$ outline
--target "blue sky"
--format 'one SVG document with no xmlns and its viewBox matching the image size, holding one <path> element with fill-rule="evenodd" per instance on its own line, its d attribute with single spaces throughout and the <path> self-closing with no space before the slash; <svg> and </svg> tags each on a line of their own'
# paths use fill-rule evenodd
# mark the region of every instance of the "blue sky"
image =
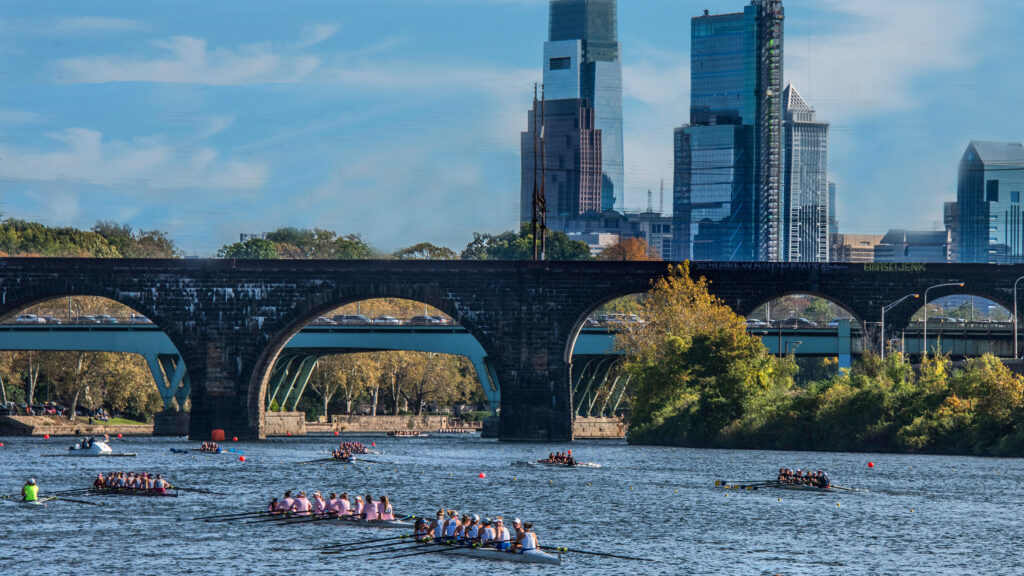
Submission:
<svg viewBox="0 0 1024 576">
<path fill-rule="evenodd" d="M 168 231 L 188 253 L 210 255 L 241 232 L 260 232 L 287 225 L 358 233 L 386 251 L 423 240 L 462 248 L 476 231 L 495 232 L 516 227 L 519 193 L 519 132 L 524 129 L 534 81 L 540 81 L 547 0 L 310 0 L 279 2 L 9 0 L 0 10 L 0 208 L 6 216 L 88 228 L 99 218 Z M 941 203 L 955 198 L 957 162 L 970 139 L 1024 141 L 1024 37 L 1022 0 L 787 0 L 785 75 L 832 126 L 830 177 L 838 183 L 841 232 L 881 233 L 892 227 L 930 229 L 942 224 Z M 687 120 L 689 89 L 689 18 L 708 8 L 715 12 L 739 11 L 744 2 L 672 0 L 620 0 L 624 71 L 627 209 L 643 209 L 647 191 L 665 180 L 671 206 L 672 128 Z"/>
</svg>

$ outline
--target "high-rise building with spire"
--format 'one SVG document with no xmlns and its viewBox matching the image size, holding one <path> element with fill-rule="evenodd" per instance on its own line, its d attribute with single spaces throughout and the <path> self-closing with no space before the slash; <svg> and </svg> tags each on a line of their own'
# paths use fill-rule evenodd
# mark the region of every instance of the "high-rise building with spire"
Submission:
<svg viewBox="0 0 1024 576">
<path fill-rule="evenodd" d="M 585 99 L 595 110 L 596 127 L 601 133 L 602 172 L 601 210 L 611 210 L 621 206 L 624 196 L 623 103 L 621 47 L 618 41 L 617 0 L 551 0 L 549 15 L 549 39 L 544 46 L 544 64 L 543 79 L 546 98 L 550 100 L 569 99 Z"/>
</svg>

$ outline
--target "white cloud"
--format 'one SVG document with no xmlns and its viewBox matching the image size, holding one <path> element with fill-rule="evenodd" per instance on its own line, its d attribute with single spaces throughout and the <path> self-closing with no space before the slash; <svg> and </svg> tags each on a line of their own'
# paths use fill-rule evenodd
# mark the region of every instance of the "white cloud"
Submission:
<svg viewBox="0 0 1024 576">
<path fill-rule="evenodd" d="M 221 159 L 215 149 L 199 146 L 178 146 L 160 134 L 128 141 L 106 141 L 100 132 L 83 128 L 73 128 L 47 135 L 58 144 L 55 151 L 39 151 L 0 146 L 0 178 L 10 180 L 68 183 L 112 187 L 128 187 L 155 190 L 225 190 L 245 191 L 259 189 L 267 179 L 267 169 L 259 164 Z"/>
<path fill-rule="evenodd" d="M 98 32 L 129 32 L 145 30 L 149 26 L 144 22 L 132 19 L 105 17 L 78 17 L 61 19 L 45 29 L 48 33 L 57 34 L 87 33 Z"/>
<path fill-rule="evenodd" d="M 36 122 L 43 117 L 39 114 L 34 112 L 5 108 L 0 108 L 0 124 L 20 124 Z"/>
<path fill-rule="evenodd" d="M 64 59 L 56 63 L 57 74 L 63 82 L 80 83 L 136 82 L 203 84 L 208 85 L 238 85 L 254 83 L 285 83 L 298 82 L 306 77 L 321 64 L 318 57 L 293 52 L 277 50 L 269 43 L 240 46 L 236 49 L 209 48 L 205 40 L 187 36 L 176 36 L 166 40 L 153 41 L 153 45 L 167 54 L 157 59 L 137 57 L 104 56 Z"/>
<path fill-rule="evenodd" d="M 842 0 L 824 0 L 815 3 L 815 8 L 839 13 L 846 28 L 828 34 L 788 37 L 785 49 L 786 75 L 819 111 L 819 115 L 834 122 L 883 110 L 907 109 L 915 105 L 914 83 L 928 73 L 962 70 L 972 64 L 971 51 L 965 47 L 979 25 L 978 6 L 956 0 L 860 0 L 853 2 Z"/>
<path fill-rule="evenodd" d="M 302 32 L 300 42 L 296 45 L 300 48 L 305 48 L 322 42 L 334 36 L 338 31 L 340 27 L 337 23 L 321 23 L 305 27 Z"/>
</svg>

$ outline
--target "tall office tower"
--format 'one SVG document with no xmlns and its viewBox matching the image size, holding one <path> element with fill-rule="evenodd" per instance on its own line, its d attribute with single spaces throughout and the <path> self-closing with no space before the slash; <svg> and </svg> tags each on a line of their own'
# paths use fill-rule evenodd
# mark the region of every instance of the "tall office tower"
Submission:
<svg viewBox="0 0 1024 576">
<path fill-rule="evenodd" d="M 839 233 L 839 223 L 837 218 L 836 203 L 836 196 L 837 188 L 835 182 L 829 182 L 828 188 L 829 224 L 829 234 L 831 235 Z"/>
<path fill-rule="evenodd" d="M 688 243 L 695 259 L 699 242 L 717 246 L 714 259 L 777 261 L 784 260 L 782 204 L 782 72 L 784 11 L 780 0 L 754 0 L 740 13 L 698 16 L 691 20 L 691 100 L 690 124 L 676 131 L 676 169 L 674 191 L 675 223 L 680 233 L 674 234 L 674 254 L 686 255 L 683 245 Z M 721 177 L 724 171 L 732 178 L 727 184 L 708 176 Z M 730 190 L 730 201 L 725 204 L 725 188 Z M 687 153 L 698 157 L 683 158 Z"/>
<path fill-rule="evenodd" d="M 620 50 L 617 34 L 617 0 L 551 0 L 549 16 L 549 41 L 544 44 L 544 84 L 548 99 L 585 99 L 591 103 L 596 113 L 596 128 L 601 131 L 602 165 L 602 185 L 601 210 L 611 210 L 621 205 L 624 197 L 623 106 L 622 76 Z"/>
<path fill-rule="evenodd" d="M 783 231 L 784 260 L 791 262 L 827 262 L 829 254 L 829 220 L 828 145 L 829 123 L 817 121 L 815 111 L 790 83 L 783 93 L 784 142 L 783 207 L 784 226 Z"/>
<path fill-rule="evenodd" d="M 960 247 L 959 212 L 959 206 L 957 202 L 945 202 L 943 208 L 944 222 L 944 226 L 949 234 L 950 246 L 950 262 L 960 262 L 960 257 L 959 253 Z"/>
<path fill-rule="evenodd" d="M 958 256 L 960 262 L 977 263 L 1011 263 L 1024 262 L 1024 216 L 1021 209 L 1021 193 L 1024 189 L 1024 146 L 1020 143 L 1007 143 L 972 141 L 962 157 L 959 168 L 957 199 L 959 230 Z"/>
<path fill-rule="evenodd" d="M 545 100 L 543 106 L 544 127 L 540 134 L 536 132 L 540 120 L 541 102 L 528 114 L 528 128 L 521 136 L 521 222 L 531 222 L 533 214 L 533 191 L 535 176 L 543 167 L 548 228 L 563 231 L 565 220 L 589 211 L 601 211 L 602 174 L 601 167 L 602 151 L 600 130 L 595 129 L 595 109 L 585 100 L 577 99 Z"/>
</svg>

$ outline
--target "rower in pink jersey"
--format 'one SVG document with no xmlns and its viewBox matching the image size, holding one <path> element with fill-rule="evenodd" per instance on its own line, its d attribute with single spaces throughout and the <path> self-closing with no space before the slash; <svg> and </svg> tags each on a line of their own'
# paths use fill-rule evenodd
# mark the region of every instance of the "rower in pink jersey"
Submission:
<svg viewBox="0 0 1024 576">
<path fill-rule="evenodd" d="M 312 505 L 306 497 L 305 492 L 300 492 L 298 496 L 294 501 L 292 508 L 296 515 L 303 516 L 308 516 L 312 508 Z"/>
<path fill-rule="evenodd" d="M 315 491 L 312 503 L 314 515 L 323 515 L 326 511 L 327 505 L 319 491 Z"/>
<path fill-rule="evenodd" d="M 364 501 L 363 513 L 362 514 L 364 520 L 371 521 L 379 520 L 378 505 L 379 503 L 373 500 L 371 494 L 366 494 Z"/>
<path fill-rule="evenodd" d="M 292 509 L 295 501 L 292 495 L 291 491 L 285 491 L 283 499 L 279 501 L 277 510 L 283 512 L 290 512 Z"/>
<path fill-rule="evenodd" d="M 377 505 L 378 515 L 378 519 L 385 521 L 395 520 L 393 509 L 387 496 L 382 496 L 380 501 Z"/>
<path fill-rule="evenodd" d="M 355 503 L 353 509 L 353 513 L 357 518 L 362 518 L 365 511 L 365 504 L 363 501 L 362 497 L 357 495 Z"/>
<path fill-rule="evenodd" d="M 336 502 L 336 510 L 338 515 L 343 517 L 352 515 L 352 507 L 348 497 L 347 493 L 343 493 Z"/>
</svg>

